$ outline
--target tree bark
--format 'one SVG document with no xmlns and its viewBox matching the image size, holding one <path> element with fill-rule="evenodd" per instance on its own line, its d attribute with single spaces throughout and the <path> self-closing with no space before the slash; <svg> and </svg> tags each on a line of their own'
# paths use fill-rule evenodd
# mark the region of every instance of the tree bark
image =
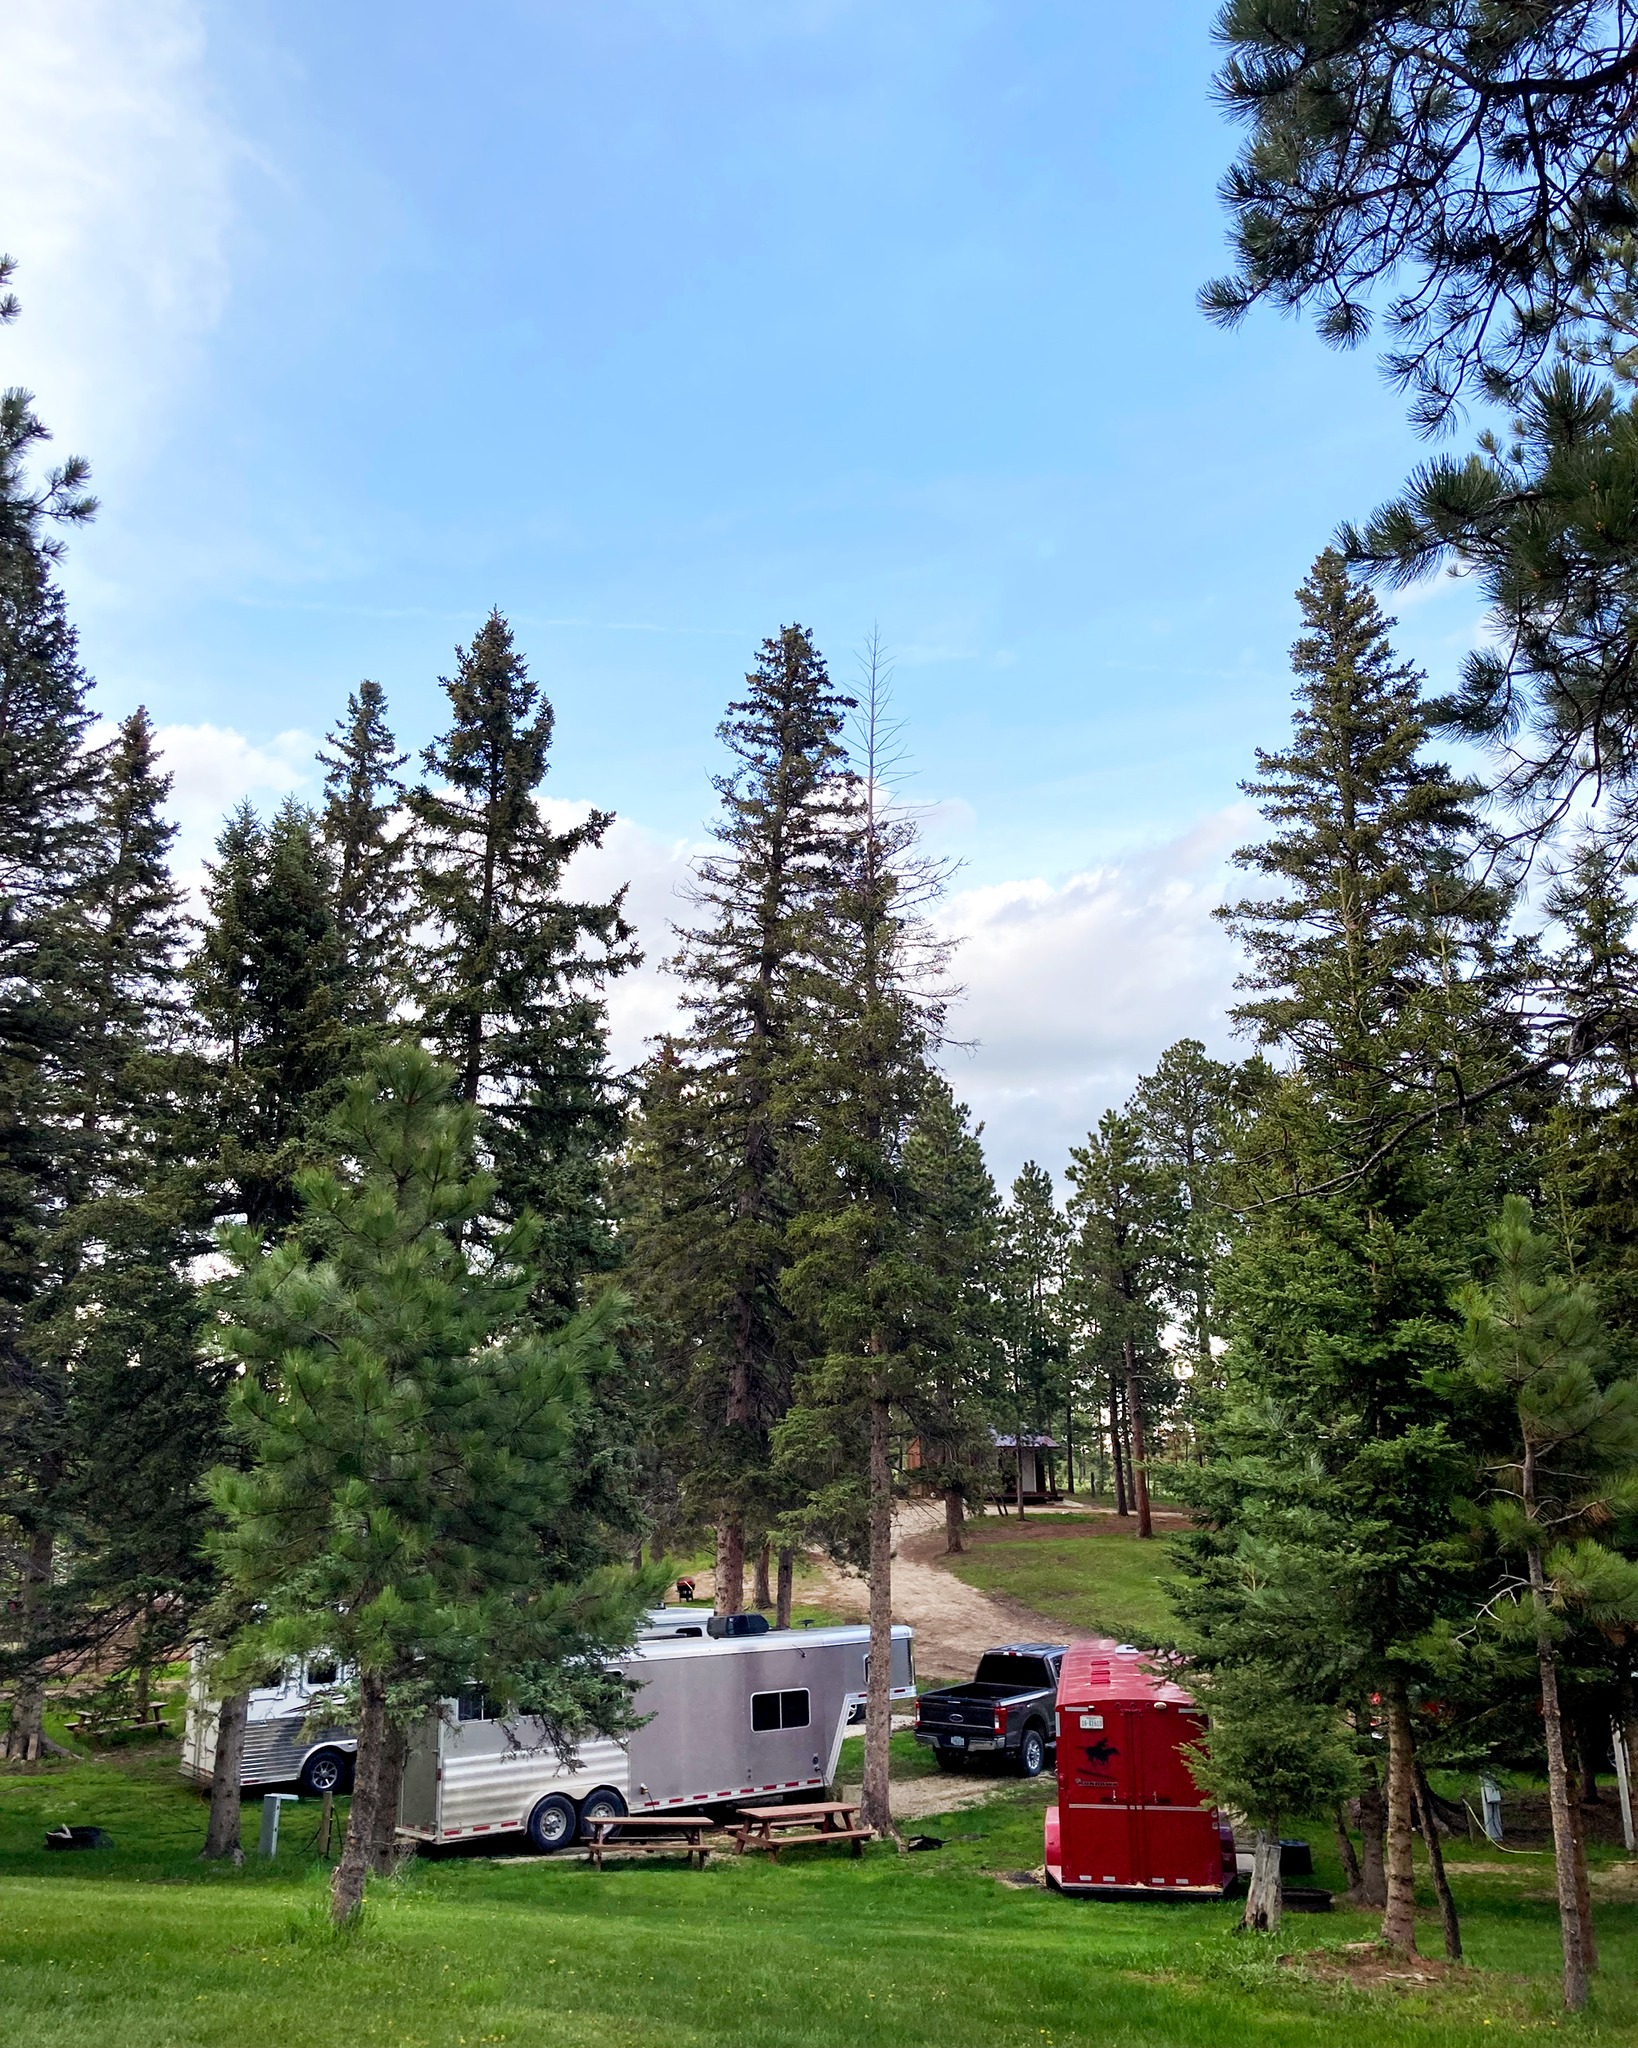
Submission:
<svg viewBox="0 0 1638 2048">
<path fill-rule="evenodd" d="M 1122 1432 L 1118 1393 L 1114 1377 L 1111 1373 L 1109 1408 L 1110 1424 L 1109 1428 L 1116 1516 L 1124 1519 L 1129 1512 L 1122 1453 Z"/>
<path fill-rule="evenodd" d="M 1015 1488 L 1016 1508 L 1019 1519 L 1023 1520 L 1025 1516 L 1022 1431 L 1021 1426 L 1015 1439 Z"/>
<path fill-rule="evenodd" d="M 1129 1427 L 1131 1435 L 1132 1483 L 1138 1518 L 1137 1536 L 1141 1539 L 1151 1539 L 1153 1534 L 1146 1469 L 1146 1446 L 1142 1416 L 1141 1400 L 1137 1384 L 1135 1346 L 1131 1338 L 1123 1339 L 1123 1350 Z"/>
<path fill-rule="evenodd" d="M 794 1567 L 794 1552 L 787 1546 L 778 1552 L 777 1566 L 776 1627 L 782 1629 L 790 1628 L 793 1599 Z"/>
<path fill-rule="evenodd" d="M 1277 1931 L 1281 1923 L 1283 1906 L 1280 1878 L 1280 1842 L 1278 1830 L 1259 1829 L 1256 1836 L 1251 1876 L 1242 1922 L 1243 1929 L 1271 1933 Z"/>
<path fill-rule="evenodd" d="M 1418 1761 L 1413 1764 L 1413 1788 L 1416 1799 L 1417 1812 L 1439 1908 L 1446 1956 L 1453 1961 L 1462 1961 L 1462 1945 L 1457 1910 L 1448 1883 L 1431 1792 L 1421 1765 Z"/>
<path fill-rule="evenodd" d="M 1334 1825 L 1339 1858 L 1344 1873 L 1347 1901 L 1355 1907 L 1365 1904 L 1361 1866 L 1349 1829 L 1344 1805 L 1339 1801 L 1334 1810 Z"/>
<path fill-rule="evenodd" d="M 1593 1919 L 1585 1849 L 1585 1820 L 1573 1773 L 1568 1788 L 1573 1831 L 1574 1866 L 1577 1909 L 1580 1926 L 1583 1961 L 1588 1974 L 1596 1973 L 1600 1965 Z"/>
<path fill-rule="evenodd" d="M 401 1846 L 396 1836 L 402 1781 L 408 1753 L 408 1731 L 389 1721 L 384 1731 L 369 1852 L 370 1874 L 389 1877 L 397 1871 L 401 1858 Z"/>
<path fill-rule="evenodd" d="M 331 1921 L 338 1927 L 354 1921 L 362 1908 L 366 1881 L 377 1839 L 377 1815 L 381 1791 L 386 1738 L 384 1681 L 378 1673 L 365 1672 L 360 1675 L 360 1706 L 353 1792 L 342 1852 L 331 1881 Z"/>
<path fill-rule="evenodd" d="M 1073 1400 L 1066 1402 L 1065 1420 L 1066 1424 L 1065 1447 L 1066 1493 L 1073 1498 L 1075 1491 L 1075 1467 L 1073 1421 Z"/>
<path fill-rule="evenodd" d="M 43 1742 L 44 1686 L 42 1673 L 32 1668 L 20 1677 L 11 1700 L 3 1754 L 7 1760 L 34 1761 L 41 1755 Z M 20 1623 L 24 1644 L 33 1644 L 40 1617 L 40 1612 L 51 1585 L 54 1556 L 54 1533 L 48 1529 L 37 1529 L 30 1534 L 23 1576 Z"/>
<path fill-rule="evenodd" d="M 1545 1576 L 1539 1551 L 1533 1547 L 1529 1554 L 1530 1581 L 1537 1622 L 1537 1654 L 1548 1765 L 1549 1803 L 1553 1828 L 1556 1888 L 1559 1911 L 1563 1965 L 1563 1994 L 1566 2010 L 1584 2010 L 1587 1998 L 1587 1969 L 1577 1883 L 1576 1830 L 1571 1808 L 1568 1772 L 1556 1672 L 1556 1654 L 1546 1625 L 1548 1612 Z"/>
<path fill-rule="evenodd" d="M 884 1394 L 875 1393 L 869 1402 L 869 1604 L 870 1664 L 867 1686 L 864 1770 L 860 1819 L 882 1834 L 894 1834 L 889 1798 L 892 1664 L 891 1617 L 892 1502 L 889 1451 L 889 1403 Z"/>
<path fill-rule="evenodd" d="M 206 1837 L 201 1860 L 229 1859 L 236 1864 L 242 1863 L 241 1824 L 242 1800 L 240 1783 L 249 1694 L 242 1692 L 223 1698 L 218 1706 L 216 1737 Z"/>
<path fill-rule="evenodd" d="M 1382 1804 L 1382 1782 L 1373 1763 L 1362 1763 L 1359 1768 L 1359 1903 L 1379 1912 L 1388 1902 L 1387 1819 Z"/>
<path fill-rule="evenodd" d="M 960 1488 L 946 1488 L 944 1496 L 946 1540 L 946 1554 L 956 1554 L 964 1551 L 963 1529 L 964 1517 L 964 1502 Z"/>
<path fill-rule="evenodd" d="M 744 1610 L 744 1519 L 737 1514 L 724 1515 L 717 1528 L 714 1610 L 719 1615 L 740 1613 Z"/>
<path fill-rule="evenodd" d="M 1381 1939 L 1393 1955 L 1409 1958 L 1416 1955 L 1415 1888 L 1412 1828 L 1414 1763 L 1407 1697 L 1403 1681 L 1395 1677 L 1383 1687 L 1389 1743 L 1386 1837 L 1386 1898 Z"/>
<path fill-rule="evenodd" d="M 770 1583 L 771 1542 L 765 1539 L 759 1549 L 756 1559 L 754 1589 L 752 1605 L 757 1611 L 765 1611 L 773 1605 L 773 1595 Z"/>
</svg>

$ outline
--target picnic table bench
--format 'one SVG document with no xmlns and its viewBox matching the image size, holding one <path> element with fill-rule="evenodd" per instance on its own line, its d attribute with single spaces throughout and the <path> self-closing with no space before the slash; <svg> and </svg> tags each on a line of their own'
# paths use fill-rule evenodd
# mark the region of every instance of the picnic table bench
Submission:
<svg viewBox="0 0 1638 2048">
<path fill-rule="evenodd" d="M 847 1842 L 855 1859 L 863 1854 L 863 1846 L 875 1836 L 873 1829 L 857 1824 L 858 1804 L 843 1802 L 816 1802 L 808 1804 L 739 1809 L 741 1823 L 734 1831 L 736 1854 L 763 1851 L 775 1862 L 782 1848 L 814 1844 Z"/>
<path fill-rule="evenodd" d="M 688 1815 L 639 1813 L 634 1815 L 591 1819 L 584 1822 L 590 1863 L 601 1871 L 605 1855 L 683 1853 L 690 1866 L 704 1870 L 711 1846 L 704 1840 L 705 1834 L 715 1831 L 715 1824 L 707 1814 Z"/>
<path fill-rule="evenodd" d="M 89 1712 L 82 1712 L 68 1722 L 70 1733 L 77 1735 L 116 1732 L 163 1727 L 165 1711 L 163 1703 L 155 1702 L 150 1704 L 145 1713 L 137 1713 L 111 1720 L 100 1718 Z"/>
</svg>

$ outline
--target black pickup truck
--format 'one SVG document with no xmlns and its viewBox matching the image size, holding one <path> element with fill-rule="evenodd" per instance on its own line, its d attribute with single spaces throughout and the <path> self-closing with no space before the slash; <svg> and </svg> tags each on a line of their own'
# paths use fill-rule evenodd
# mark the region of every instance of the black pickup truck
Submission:
<svg viewBox="0 0 1638 2048">
<path fill-rule="evenodd" d="M 985 1652 L 971 1682 L 924 1693 L 917 1703 L 916 1741 L 932 1747 L 940 1769 L 961 1770 L 970 1756 L 1004 1756 L 1025 1776 L 1034 1777 L 1043 1769 L 1054 1737 L 1056 1691 L 1065 1646 L 1029 1643 L 1002 1646 Z"/>
</svg>

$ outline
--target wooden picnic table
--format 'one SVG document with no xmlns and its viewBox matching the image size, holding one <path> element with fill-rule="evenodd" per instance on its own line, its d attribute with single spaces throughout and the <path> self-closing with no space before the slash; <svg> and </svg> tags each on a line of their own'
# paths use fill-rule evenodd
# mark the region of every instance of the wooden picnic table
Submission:
<svg viewBox="0 0 1638 2048">
<path fill-rule="evenodd" d="M 862 1856 L 864 1845 L 874 1837 L 873 1829 L 857 1824 L 858 1804 L 829 1801 L 795 1805 L 738 1809 L 742 1824 L 734 1831 L 737 1854 L 764 1851 L 775 1862 L 782 1848 L 827 1842 L 847 1842 L 854 1857 Z"/>
<path fill-rule="evenodd" d="M 132 1714 L 114 1721 L 100 1721 L 90 1712 L 83 1712 L 69 1721 L 70 1731 L 78 1736 L 87 1732 L 122 1732 L 164 1726 L 165 1707 L 163 1703 L 155 1702 L 142 1714 Z"/>
<path fill-rule="evenodd" d="M 605 1852 L 641 1854 L 674 1853 L 680 1848 L 690 1866 L 704 1870 L 711 1846 L 703 1838 L 716 1827 L 710 1816 L 702 1814 L 685 1815 L 640 1813 L 632 1815 L 592 1819 L 583 1823 L 587 1835 L 589 1858 L 594 1867 L 601 1871 Z"/>
</svg>

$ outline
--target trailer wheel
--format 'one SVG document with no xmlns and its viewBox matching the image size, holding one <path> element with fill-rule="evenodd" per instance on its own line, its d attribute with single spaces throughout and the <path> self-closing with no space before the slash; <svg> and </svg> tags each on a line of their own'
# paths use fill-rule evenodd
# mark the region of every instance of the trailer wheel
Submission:
<svg viewBox="0 0 1638 2048">
<path fill-rule="evenodd" d="M 580 1809 L 580 1831 L 583 1838 L 589 1838 L 589 1823 L 603 1821 L 626 1816 L 629 1810 L 625 1798 L 614 1788 L 599 1788 L 582 1801 Z M 619 1830 L 611 1829 L 605 1832 L 605 1841 L 618 1840 Z"/>
<path fill-rule="evenodd" d="M 575 1839 L 578 1825 L 575 1804 L 563 1794 L 552 1794 L 542 1799 L 531 1812 L 525 1829 L 533 1848 L 542 1853 L 553 1853 Z"/>
<path fill-rule="evenodd" d="M 940 1746 L 935 1749 L 934 1753 L 937 1766 L 940 1771 L 948 1773 L 956 1773 L 964 1771 L 967 1760 L 965 1752 L 958 1751 Z"/>
<path fill-rule="evenodd" d="M 304 1763 L 298 1781 L 300 1792 L 305 1797 L 321 1797 L 327 1792 L 339 1795 L 351 1789 L 351 1759 L 343 1751 L 325 1747 L 313 1753 Z"/>
<path fill-rule="evenodd" d="M 1038 1727 L 1032 1725 L 1025 1729 L 1020 1742 L 1017 1760 L 1021 1775 L 1031 1778 L 1039 1776 L 1046 1762 L 1046 1743 L 1044 1734 Z"/>
</svg>

